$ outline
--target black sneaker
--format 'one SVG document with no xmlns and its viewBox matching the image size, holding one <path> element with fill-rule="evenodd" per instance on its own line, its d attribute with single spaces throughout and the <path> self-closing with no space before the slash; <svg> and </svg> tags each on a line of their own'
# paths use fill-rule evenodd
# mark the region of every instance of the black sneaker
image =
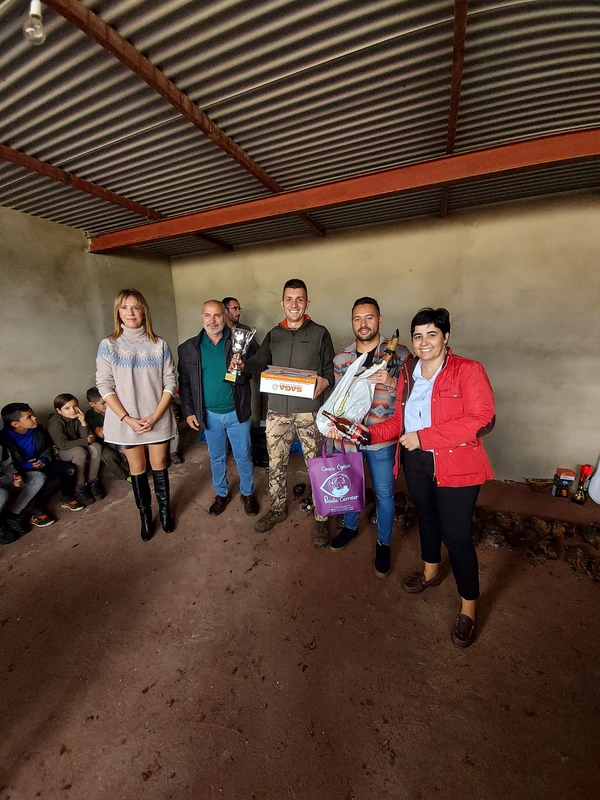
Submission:
<svg viewBox="0 0 600 800">
<path fill-rule="evenodd" d="M 32 511 L 32 514 L 30 518 L 30 523 L 37 527 L 46 527 L 54 524 L 56 520 L 55 520 L 46 513 L 42 511 Z"/>
<path fill-rule="evenodd" d="M 389 573 L 391 569 L 391 550 L 389 545 L 385 545 L 378 542 L 376 544 L 376 551 L 374 565 L 375 572 L 378 577 L 386 577 Z"/>
<path fill-rule="evenodd" d="M 20 536 L 24 535 L 28 532 L 28 528 L 25 527 L 21 521 L 20 517 L 19 517 L 8 512 L 6 516 L 5 523 L 6 528 Z"/>
<path fill-rule="evenodd" d="M 0 531 L 0 546 L 7 545 L 13 543 L 19 539 L 19 535 L 15 532 L 7 529 L 2 528 Z"/>
<path fill-rule="evenodd" d="M 61 508 L 67 509 L 71 511 L 79 511 L 84 510 L 85 506 L 76 499 L 74 498 L 67 500 L 61 500 Z"/>
<path fill-rule="evenodd" d="M 105 496 L 104 492 L 101 486 L 99 479 L 95 479 L 97 480 L 90 481 L 87 487 L 89 492 L 94 500 L 102 500 Z"/>
<path fill-rule="evenodd" d="M 84 485 L 76 487 L 75 496 L 78 502 L 85 507 L 89 506 L 97 501 L 88 489 L 87 485 Z"/>
<path fill-rule="evenodd" d="M 348 546 L 352 540 L 358 536 L 358 529 L 354 530 L 344 527 L 343 527 L 340 532 L 336 535 L 330 543 L 330 549 L 335 552 L 339 552 Z"/>
</svg>

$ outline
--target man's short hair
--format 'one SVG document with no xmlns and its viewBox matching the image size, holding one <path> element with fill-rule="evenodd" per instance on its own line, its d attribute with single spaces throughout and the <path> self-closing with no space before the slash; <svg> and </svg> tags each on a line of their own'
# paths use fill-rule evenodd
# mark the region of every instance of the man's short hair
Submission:
<svg viewBox="0 0 600 800">
<path fill-rule="evenodd" d="M 237 298 L 233 297 L 226 297 L 221 301 L 226 310 L 228 306 L 232 301 L 236 301 L 239 306 L 239 301 Z"/>
<path fill-rule="evenodd" d="M 7 428 L 10 427 L 12 422 L 19 422 L 22 414 L 33 410 L 31 408 L 28 404 L 16 402 L 5 405 L 2 409 L 0 413 L 2 417 L 4 424 Z"/>
<path fill-rule="evenodd" d="M 97 387 L 93 386 L 87 390 L 86 394 L 86 398 L 88 402 L 97 402 L 102 399 L 101 395 Z"/>
<path fill-rule="evenodd" d="M 284 285 L 282 295 L 282 299 L 285 295 L 285 291 L 287 288 L 296 289 L 303 289 L 305 292 L 307 300 L 308 298 L 308 292 L 307 287 L 304 281 L 300 279 L 289 279 Z"/>
<path fill-rule="evenodd" d="M 352 308 L 352 313 L 356 307 L 360 305 L 373 305 L 377 310 L 378 315 L 381 315 L 380 307 L 377 301 L 373 298 L 368 296 L 364 296 L 356 300 Z"/>
</svg>

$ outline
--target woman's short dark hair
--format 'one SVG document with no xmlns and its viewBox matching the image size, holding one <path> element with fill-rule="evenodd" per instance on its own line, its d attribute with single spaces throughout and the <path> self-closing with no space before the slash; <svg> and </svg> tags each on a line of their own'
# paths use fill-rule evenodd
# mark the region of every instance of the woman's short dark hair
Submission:
<svg viewBox="0 0 600 800">
<path fill-rule="evenodd" d="M 439 308 L 435 309 L 427 307 L 420 310 L 413 318 L 411 322 L 411 337 L 412 337 L 416 326 L 433 324 L 445 335 L 450 332 L 450 315 L 448 310 L 444 308 Z"/>
</svg>

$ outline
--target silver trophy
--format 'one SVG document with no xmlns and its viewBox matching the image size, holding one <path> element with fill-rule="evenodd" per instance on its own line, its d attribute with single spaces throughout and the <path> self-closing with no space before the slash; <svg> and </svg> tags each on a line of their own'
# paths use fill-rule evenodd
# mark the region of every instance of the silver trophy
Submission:
<svg viewBox="0 0 600 800">
<path fill-rule="evenodd" d="M 256 332 L 256 328 L 249 330 L 239 327 L 235 327 L 231 329 L 232 351 L 233 355 L 238 355 L 239 359 L 243 358 L 247 351 L 248 347 Z M 232 369 L 225 374 L 225 380 L 231 382 L 236 383 L 242 372 L 242 370 L 238 363 Z"/>
</svg>

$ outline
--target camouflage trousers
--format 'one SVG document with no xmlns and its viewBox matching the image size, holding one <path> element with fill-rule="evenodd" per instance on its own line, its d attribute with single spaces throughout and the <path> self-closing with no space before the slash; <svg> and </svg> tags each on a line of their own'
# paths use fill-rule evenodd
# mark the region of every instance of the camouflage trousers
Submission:
<svg viewBox="0 0 600 800">
<path fill-rule="evenodd" d="M 280 510 L 286 507 L 287 485 L 287 469 L 291 445 L 296 435 L 300 441 L 305 460 L 319 455 L 322 447 L 322 438 L 315 422 L 316 412 L 285 414 L 268 410 L 266 422 L 266 440 L 269 457 L 269 488 L 272 506 L 274 510 Z M 315 514 L 315 519 L 323 521 L 327 518 Z"/>
</svg>

